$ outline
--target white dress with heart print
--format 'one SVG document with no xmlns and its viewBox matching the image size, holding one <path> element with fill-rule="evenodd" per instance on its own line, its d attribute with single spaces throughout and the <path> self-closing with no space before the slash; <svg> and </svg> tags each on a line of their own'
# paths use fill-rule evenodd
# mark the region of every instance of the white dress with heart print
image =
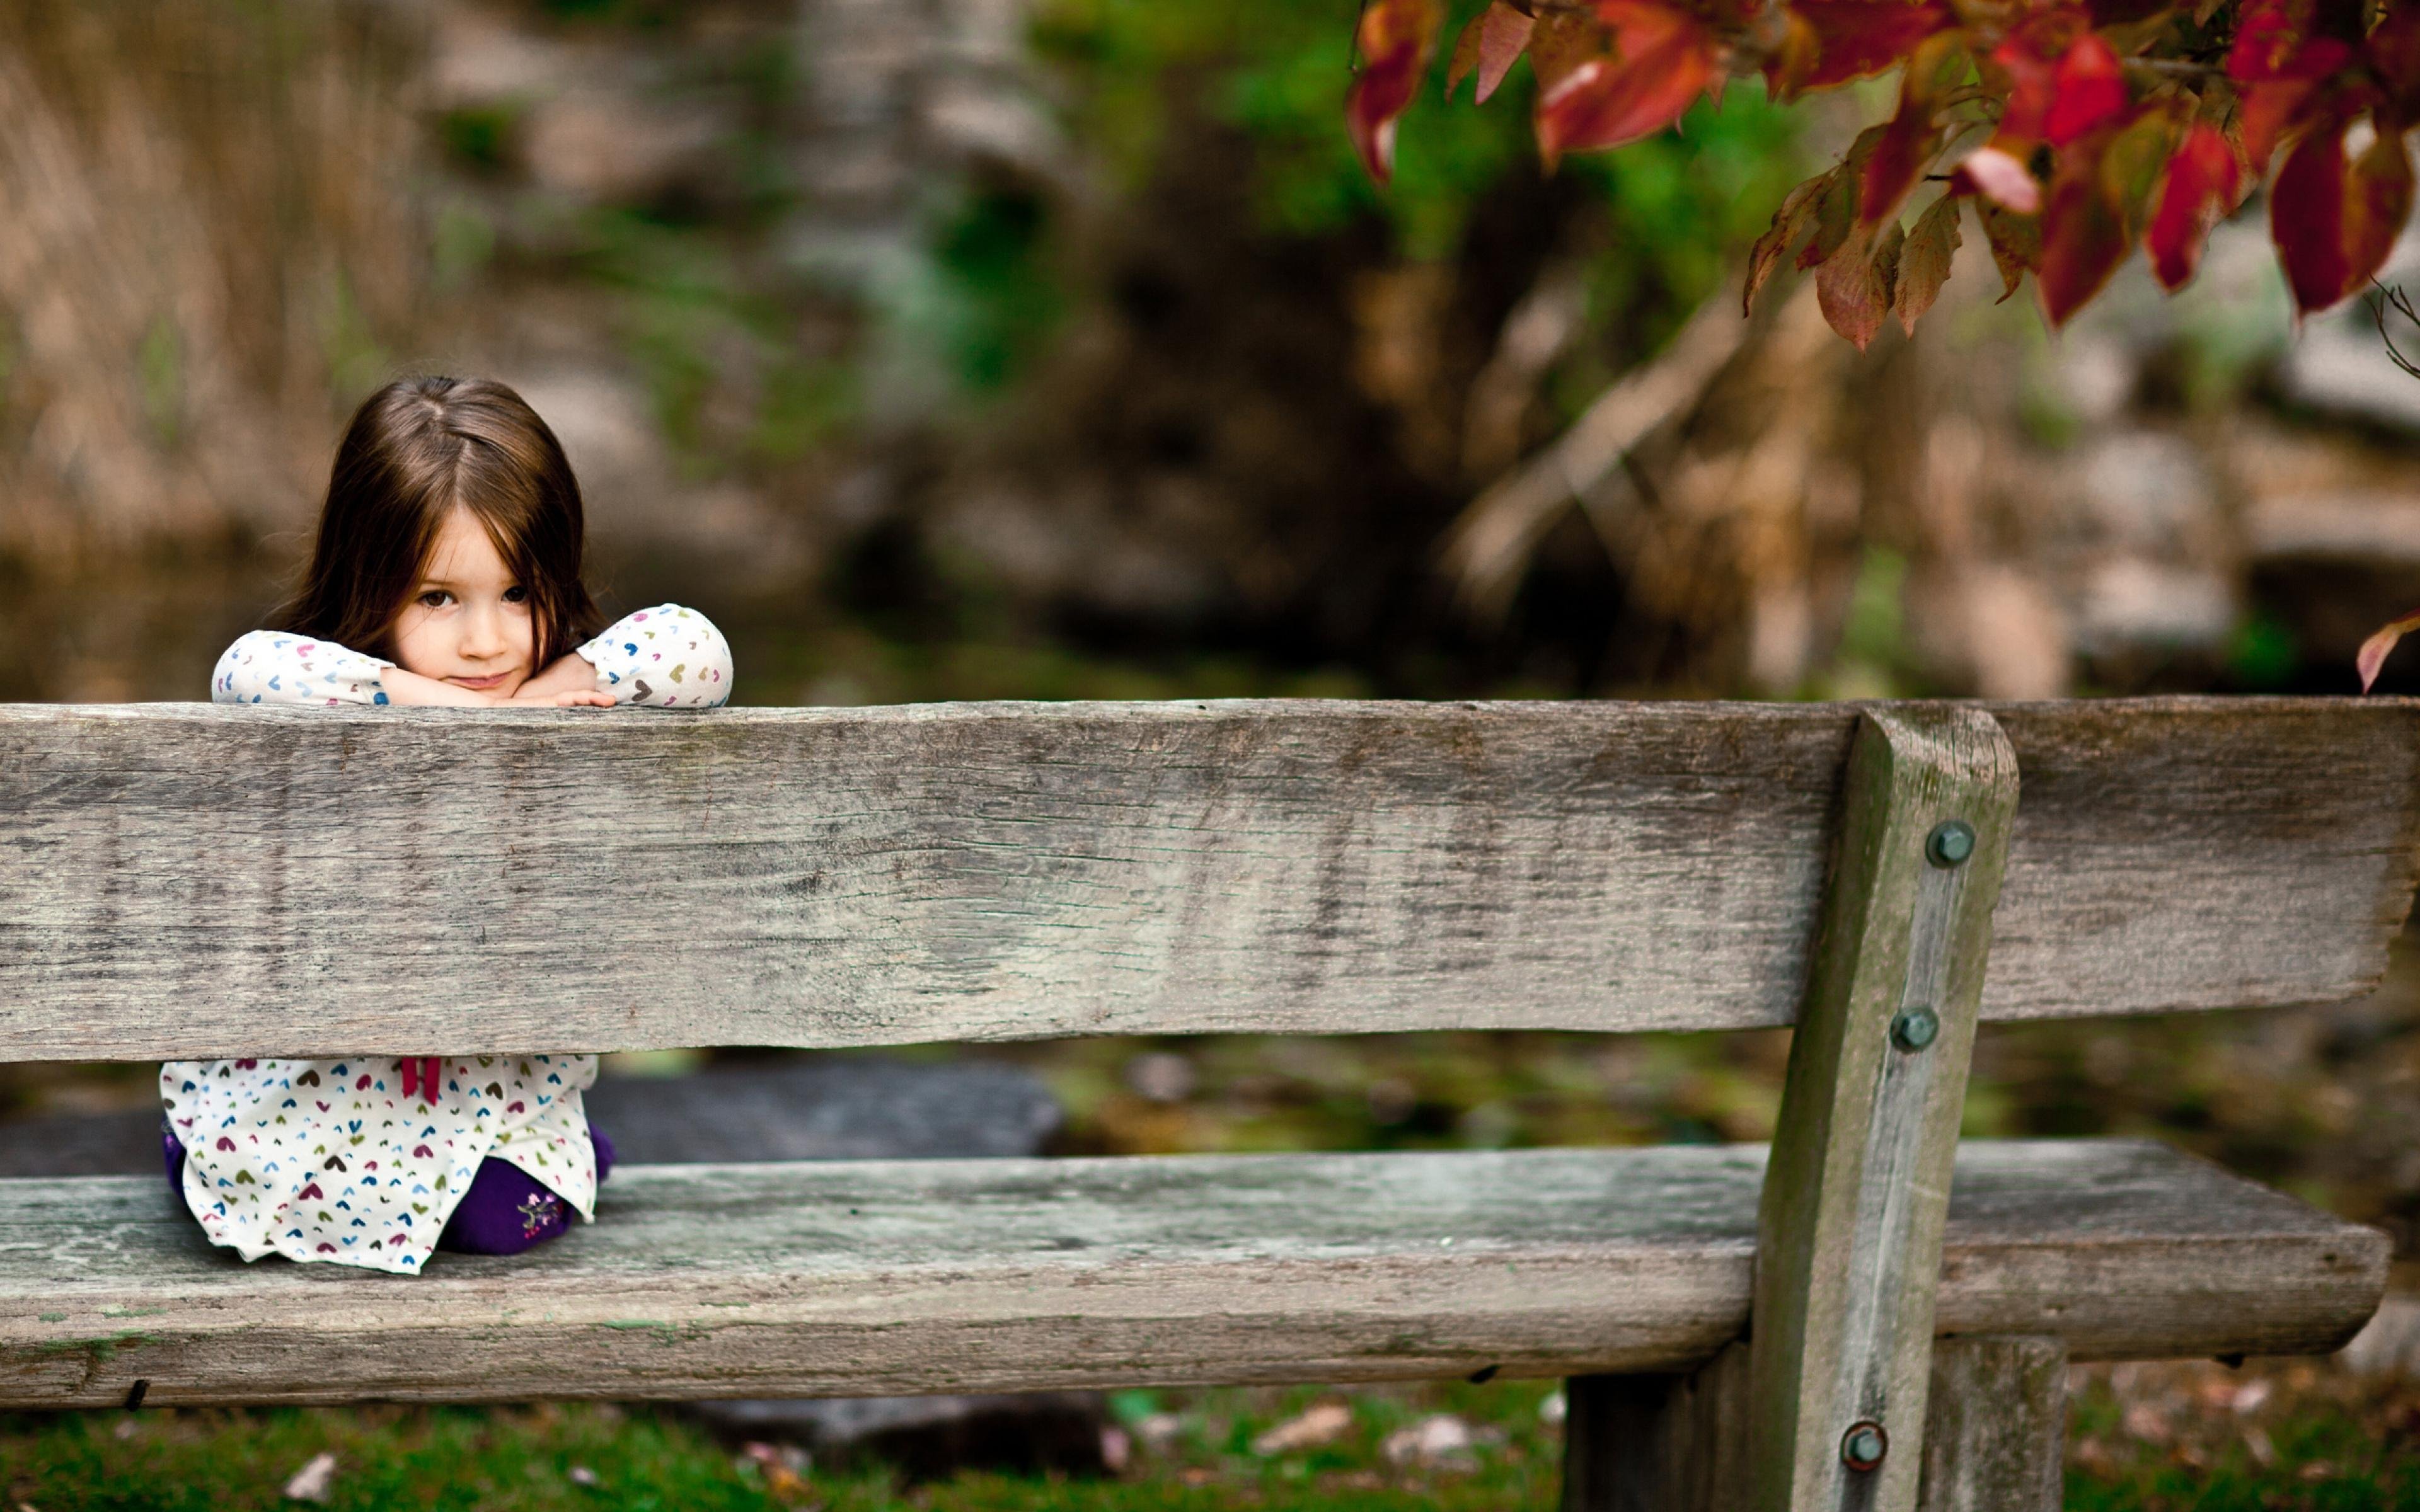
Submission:
<svg viewBox="0 0 2420 1512">
<path fill-rule="evenodd" d="M 210 1241 L 253 1260 L 271 1254 L 417 1274 L 485 1158 L 504 1159 L 558 1195 L 586 1221 L 592 1221 L 597 1172 L 582 1096 L 597 1072 L 595 1056 L 443 1057 L 441 1088 L 406 1091 L 395 1057 L 305 1060 L 257 1058 L 165 1062 L 160 1072 L 166 1119 L 183 1149 L 182 1196 Z M 661 605 L 627 616 L 576 651 L 597 668 L 597 687 L 630 705 L 659 709 L 721 705 L 731 691 L 731 658 L 725 639 L 706 617 L 677 605 Z M 381 674 L 394 663 L 290 632 L 253 631 L 230 645 L 212 675 L 214 702 L 388 705 Z"/>
<path fill-rule="evenodd" d="M 594 1055 L 442 1057 L 439 1095 L 403 1094 L 397 1059 L 390 1057 L 324 1060 L 238 1059 L 163 1064 L 160 1084 L 167 1118 L 186 1153 L 182 1180 L 185 1201 L 213 1243 L 234 1248 L 247 1262 L 270 1254 L 417 1274 L 485 1158 L 503 1158 L 540 1182 L 590 1222 L 597 1178 L 581 1094 L 597 1077 Z"/>
</svg>

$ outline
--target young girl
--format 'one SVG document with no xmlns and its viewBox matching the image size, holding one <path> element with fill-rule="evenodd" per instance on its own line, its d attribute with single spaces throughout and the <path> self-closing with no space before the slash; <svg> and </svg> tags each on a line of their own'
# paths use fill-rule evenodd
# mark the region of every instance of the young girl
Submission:
<svg viewBox="0 0 2420 1512">
<path fill-rule="evenodd" d="M 577 485 L 554 435 L 515 393 L 494 381 L 433 378 L 392 383 L 361 406 L 339 446 L 307 576 L 274 629 L 246 633 L 225 651 L 213 673 L 213 702 L 234 704 L 712 707 L 727 701 L 732 668 L 725 640 L 706 617 L 673 604 L 638 611 L 604 630 L 581 577 L 584 517 Z M 253 1260 L 269 1254 L 417 1274 L 434 1248 L 511 1254 L 563 1233 L 573 1211 L 590 1221 L 596 1186 L 611 1166 L 611 1145 L 586 1126 L 582 1093 L 596 1078 L 594 1056 L 528 1056 L 168 1062 L 161 1068 L 168 1174 L 210 1241 Z"/>
</svg>

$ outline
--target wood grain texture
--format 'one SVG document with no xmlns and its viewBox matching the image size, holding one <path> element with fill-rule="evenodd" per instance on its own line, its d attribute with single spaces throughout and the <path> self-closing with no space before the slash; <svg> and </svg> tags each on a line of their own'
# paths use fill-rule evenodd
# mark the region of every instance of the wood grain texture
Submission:
<svg viewBox="0 0 2420 1512">
<path fill-rule="evenodd" d="M 704 1044 L 836 1045 L 1183 1031 L 1342 1032 L 1450 1027 L 1733 1027 L 1791 1023 L 1804 984 L 1827 841 L 1855 713 L 1850 705 L 1342 703 L 1311 702 L 719 711 L 706 715 L 0 706 L 0 1059 L 610 1050 Z M 2344 998 L 2372 984 L 2412 892 L 2420 707 L 2410 701 L 2152 700 L 1999 708 L 2026 782 L 2000 911 L 1987 1019 L 2234 1007 Z"/>
<path fill-rule="evenodd" d="M 1471 1153 L 834 1163 L 618 1168 L 600 1192 L 598 1221 L 527 1255 L 501 1260 L 442 1254 L 424 1276 L 405 1278 L 213 1252 L 156 1177 L 0 1180 L 0 1406 L 87 1407 L 117 1404 L 139 1378 L 152 1402 L 844 1396 L 1214 1382 L 1439 1379 L 1495 1365 L 1512 1376 L 1693 1369 L 1746 1328 L 1762 1150 L 1755 1146 Z M 2085 1359 L 2320 1351 L 2339 1346 L 2375 1308 L 2385 1281 L 2386 1239 L 2150 1143 L 1972 1143 L 1962 1150 L 1936 1316 L 1942 1332 L 2055 1335 Z"/>
<path fill-rule="evenodd" d="M 1941 1339 L 1935 1346 L 1924 1451 L 1920 1512 L 2059 1512 L 2062 1504 L 2068 1355 L 2059 1339 L 2040 1337 Z"/>
<path fill-rule="evenodd" d="M 1915 1512 L 1940 1248 L 1994 905 L 2018 800 L 2017 759 L 1994 718 L 1978 708 L 1868 712 L 1853 745 L 1838 839 L 1805 1008 L 1794 1035 L 1761 1216 L 1748 1412 L 1752 1504 L 1776 1512 Z M 1842 1439 L 1856 1423 L 1880 1424 L 1890 1451 L 1874 1469 L 1845 1466 Z M 1957 864 L 1935 864 L 1927 847 L 1937 825 L 1966 825 L 1973 851 Z M 1916 1049 L 1893 1043 L 1892 1021 L 1906 1011 L 1930 1013 L 1937 1037 Z"/>
</svg>

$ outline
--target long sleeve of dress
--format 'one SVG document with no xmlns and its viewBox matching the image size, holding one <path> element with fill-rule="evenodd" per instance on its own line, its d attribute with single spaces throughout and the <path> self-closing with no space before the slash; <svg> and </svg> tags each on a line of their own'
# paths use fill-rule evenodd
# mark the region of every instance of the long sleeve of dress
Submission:
<svg viewBox="0 0 2420 1512">
<path fill-rule="evenodd" d="M 222 704 L 278 703 L 318 706 L 349 703 L 382 706 L 390 702 L 382 683 L 383 671 L 395 663 L 360 654 L 335 643 L 287 632 L 257 630 L 241 636 L 224 652 L 212 673 L 211 702 Z"/>
<path fill-rule="evenodd" d="M 597 669 L 597 689 L 614 694 L 625 703 L 665 708 L 719 707 L 729 699 L 733 672 L 731 653 L 722 633 L 704 615 L 679 605 L 666 604 L 632 612 L 576 650 Z"/>
</svg>

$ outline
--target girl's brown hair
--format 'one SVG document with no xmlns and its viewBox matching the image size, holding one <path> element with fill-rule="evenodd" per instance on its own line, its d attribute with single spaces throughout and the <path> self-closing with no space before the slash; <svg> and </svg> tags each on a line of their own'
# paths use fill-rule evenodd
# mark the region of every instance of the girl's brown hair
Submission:
<svg viewBox="0 0 2420 1512">
<path fill-rule="evenodd" d="M 491 379 L 427 377 L 392 382 L 366 399 L 353 416 L 336 453 L 311 562 L 297 593 L 279 612 L 274 627 L 336 642 L 377 656 L 392 656 L 391 632 L 420 581 L 442 520 L 457 506 L 472 511 L 529 597 L 535 633 L 533 676 L 597 631 L 601 619 L 581 578 L 585 519 L 578 486 L 558 440 L 538 415 L 512 389 Z"/>
</svg>

